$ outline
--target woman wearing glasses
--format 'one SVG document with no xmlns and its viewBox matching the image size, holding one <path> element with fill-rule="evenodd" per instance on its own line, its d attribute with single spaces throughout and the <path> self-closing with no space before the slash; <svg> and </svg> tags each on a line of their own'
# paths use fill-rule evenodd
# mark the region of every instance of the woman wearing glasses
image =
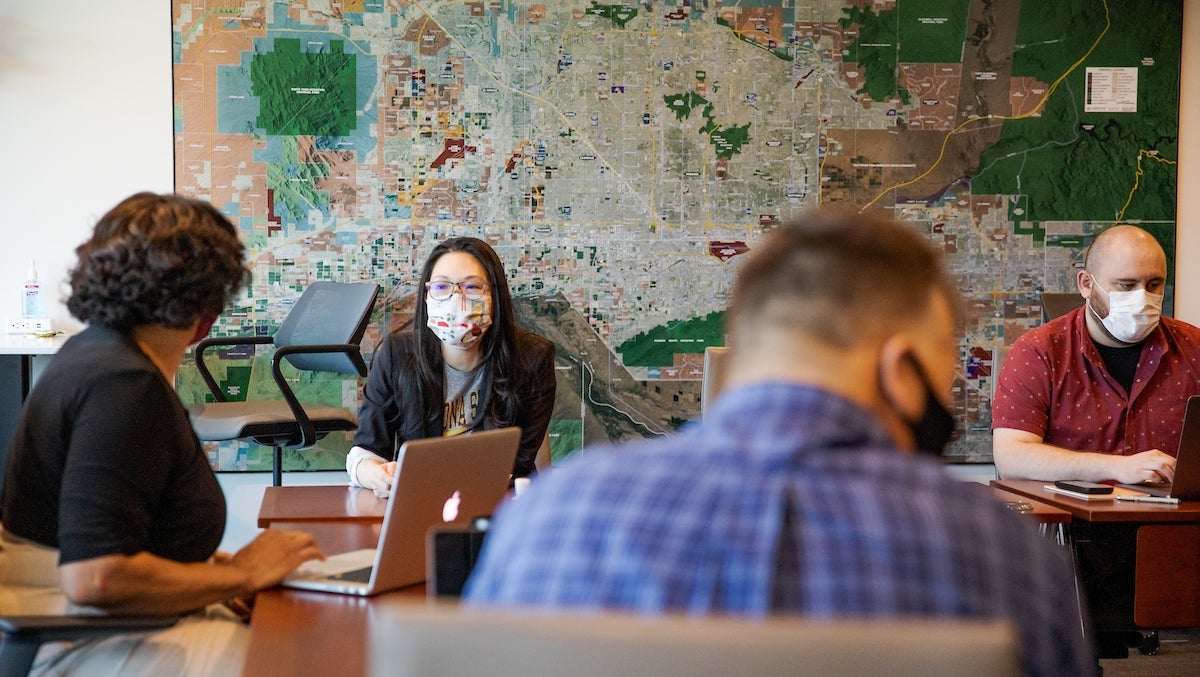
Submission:
<svg viewBox="0 0 1200 677">
<path fill-rule="evenodd" d="M 522 438 L 513 469 L 513 477 L 525 477 L 534 472 L 534 459 L 547 431 L 555 397 L 554 346 L 547 339 L 517 328 L 512 300 L 500 258 L 488 244 L 476 238 L 453 238 L 437 245 L 422 268 L 419 289 L 424 290 L 424 301 L 416 305 L 413 329 L 391 332 L 377 349 L 363 392 L 358 429 L 346 463 L 351 485 L 389 491 L 395 469 L 396 451 L 405 441 L 516 425 L 522 428 Z"/>
</svg>

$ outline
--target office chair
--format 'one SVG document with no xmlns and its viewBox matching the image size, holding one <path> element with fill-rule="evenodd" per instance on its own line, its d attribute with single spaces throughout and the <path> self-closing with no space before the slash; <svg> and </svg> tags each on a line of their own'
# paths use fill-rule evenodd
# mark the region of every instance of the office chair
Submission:
<svg viewBox="0 0 1200 677">
<path fill-rule="evenodd" d="M 1042 291 L 1040 295 L 1043 322 L 1047 322 L 1067 313 L 1083 305 L 1085 301 L 1078 292 L 1048 292 Z"/>
<path fill-rule="evenodd" d="M 284 359 L 299 370 L 332 372 L 365 376 L 368 372 L 359 346 L 379 292 L 378 284 L 317 282 L 306 289 L 273 336 L 253 336 L 204 339 L 195 348 L 196 366 L 217 402 L 188 405 L 193 425 L 199 438 L 204 441 L 247 440 L 273 448 L 273 486 L 282 485 L 282 448 L 310 448 L 316 441 L 332 431 L 351 431 L 357 428 L 356 414 L 346 408 L 300 403 L 281 371 Z M 204 359 L 206 349 L 215 346 L 268 345 L 276 346 L 271 361 L 272 375 L 283 400 L 230 402 L 213 377 Z"/>
<path fill-rule="evenodd" d="M 709 346 L 705 348 L 703 367 L 701 403 L 701 415 L 703 416 L 723 387 L 726 374 L 727 365 L 730 354 L 730 347 Z"/>
<path fill-rule="evenodd" d="M 522 677 L 536 675 L 682 677 L 741 675 L 851 675 L 1000 677 L 1020 675 L 1018 644 L 1013 626 L 999 620 L 902 618 L 881 620 L 810 618 L 782 615 L 757 621 L 729 616 L 689 617 L 674 615 L 652 617 L 616 612 L 515 613 L 465 608 L 453 604 L 415 605 L 408 603 L 388 603 L 373 607 L 369 651 L 370 675 L 437 677 L 484 674 L 490 677 Z"/>
<path fill-rule="evenodd" d="M 138 616 L 134 617 L 49 615 L 45 616 L 0 616 L 0 677 L 23 677 L 29 673 L 38 651 L 43 643 L 101 638 L 119 634 L 166 629 L 176 624 L 179 617 Z"/>
</svg>

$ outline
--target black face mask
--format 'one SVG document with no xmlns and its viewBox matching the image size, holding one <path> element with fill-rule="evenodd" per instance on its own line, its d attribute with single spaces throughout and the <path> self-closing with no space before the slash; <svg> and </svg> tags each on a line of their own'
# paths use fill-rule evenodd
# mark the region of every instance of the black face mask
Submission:
<svg viewBox="0 0 1200 677">
<path fill-rule="evenodd" d="M 954 417 L 941 402 L 930 385 L 925 370 L 915 358 L 910 356 L 926 394 L 926 404 L 922 415 L 915 421 L 902 418 L 913 435 L 915 447 L 918 452 L 937 457 L 942 455 L 954 432 L 956 424 Z"/>
</svg>

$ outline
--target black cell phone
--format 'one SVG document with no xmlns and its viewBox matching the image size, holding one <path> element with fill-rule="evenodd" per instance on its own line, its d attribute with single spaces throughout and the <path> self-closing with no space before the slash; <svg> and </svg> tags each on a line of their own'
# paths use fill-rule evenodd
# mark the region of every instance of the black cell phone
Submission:
<svg viewBox="0 0 1200 677">
<path fill-rule="evenodd" d="M 1055 481 L 1055 486 L 1065 490 L 1088 494 L 1108 494 L 1113 493 L 1114 489 L 1111 485 L 1085 481 L 1071 480 Z"/>
</svg>

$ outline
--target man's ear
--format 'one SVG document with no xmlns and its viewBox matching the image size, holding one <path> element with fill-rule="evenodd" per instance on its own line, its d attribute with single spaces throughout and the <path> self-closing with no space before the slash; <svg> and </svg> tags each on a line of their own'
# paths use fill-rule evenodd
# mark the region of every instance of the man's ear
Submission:
<svg viewBox="0 0 1200 677">
<path fill-rule="evenodd" d="M 881 396 L 890 404 L 891 408 L 906 419 L 912 421 L 920 418 L 926 405 L 926 393 L 921 380 L 916 372 L 914 352 L 915 348 L 910 338 L 900 335 L 895 335 L 884 341 L 880 349 L 879 358 L 879 377 Z"/>
<path fill-rule="evenodd" d="M 1076 282 L 1079 293 L 1086 299 L 1088 298 L 1095 280 L 1088 271 L 1081 269 L 1076 274 Z"/>
</svg>

